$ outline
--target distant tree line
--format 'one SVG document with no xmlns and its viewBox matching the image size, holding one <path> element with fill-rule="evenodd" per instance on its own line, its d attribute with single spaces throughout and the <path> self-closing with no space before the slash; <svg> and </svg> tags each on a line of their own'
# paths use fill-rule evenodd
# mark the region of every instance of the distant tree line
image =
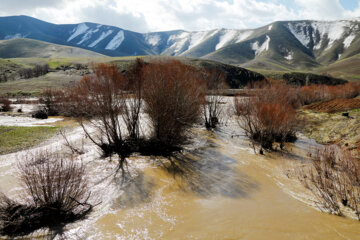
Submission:
<svg viewBox="0 0 360 240">
<path fill-rule="evenodd" d="M 48 64 L 45 64 L 41 65 L 37 65 L 33 68 L 24 68 L 19 70 L 18 72 L 20 77 L 26 79 L 30 78 L 37 77 L 47 74 L 49 71 L 49 66 Z"/>
</svg>

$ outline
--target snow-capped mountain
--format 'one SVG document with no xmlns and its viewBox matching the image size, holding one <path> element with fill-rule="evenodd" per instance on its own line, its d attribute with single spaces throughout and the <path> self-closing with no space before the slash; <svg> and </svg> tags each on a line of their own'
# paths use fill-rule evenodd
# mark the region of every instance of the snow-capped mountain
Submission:
<svg viewBox="0 0 360 240">
<path fill-rule="evenodd" d="M 260 28 L 246 30 L 224 29 L 216 29 L 208 31 L 200 31 L 192 32 L 180 30 L 163 32 L 156 32 L 143 34 L 125 30 L 117 27 L 90 23 L 56 25 L 26 16 L 15 16 L 11 17 L 0 17 L 0 40 L 4 40 L 16 38 L 28 38 L 87 49 L 110 56 L 139 55 L 161 55 L 195 57 L 211 59 L 229 63 L 250 66 L 262 66 L 266 68 L 287 67 L 291 68 L 295 63 L 300 67 L 314 67 L 331 63 L 351 56 L 360 53 L 360 23 L 359 19 L 325 22 L 327 21 L 290 21 L 276 22 Z"/>
</svg>

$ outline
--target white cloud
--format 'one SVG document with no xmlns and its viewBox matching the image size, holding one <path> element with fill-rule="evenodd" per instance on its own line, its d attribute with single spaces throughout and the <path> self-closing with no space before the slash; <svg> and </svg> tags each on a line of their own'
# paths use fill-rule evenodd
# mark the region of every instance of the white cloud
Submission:
<svg viewBox="0 0 360 240">
<path fill-rule="evenodd" d="M 360 13 L 360 8 L 355 9 L 351 11 L 345 9 L 338 0 L 312 0 L 310 4 L 308 0 L 295 0 L 295 2 L 300 8 L 298 15 L 304 19 L 328 20 L 346 19 L 356 17 L 358 17 Z"/>
<path fill-rule="evenodd" d="M 360 15 L 360 7 L 352 11 L 346 10 L 342 7 L 338 0 L 296 0 L 289 1 L 275 0 L 146 0 L 58 0 L 54 1 L 48 0 L 0 0 L 0 16 L 21 14 L 33 16 L 54 23 L 77 23 L 86 21 L 118 26 L 122 28 L 140 32 L 180 29 L 191 30 L 207 30 L 217 28 L 234 28 L 239 29 L 259 27 L 278 20 L 317 19 L 328 20 L 348 18 Z"/>
</svg>

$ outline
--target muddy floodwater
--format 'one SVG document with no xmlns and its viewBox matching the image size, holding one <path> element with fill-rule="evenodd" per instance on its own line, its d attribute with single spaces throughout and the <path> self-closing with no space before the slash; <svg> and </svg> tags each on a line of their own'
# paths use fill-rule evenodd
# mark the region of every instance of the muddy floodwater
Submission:
<svg viewBox="0 0 360 240">
<path fill-rule="evenodd" d="M 314 206 L 311 194 L 297 181 L 295 174 L 302 165 L 307 163 L 306 152 L 316 144 L 312 141 L 302 137 L 294 144 L 288 145 L 286 152 L 257 155 L 234 123 L 230 122 L 225 126 L 216 132 L 208 132 L 202 129 L 197 129 L 194 134 L 197 140 L 189 146 L 185 152 L 172 159 L 172 163 L 163 158 L 134 156 L 128 160 L 128 173 L 124 179 L 116 170 L 116 159 L 100 159 L 99 153 L 94 146 L 84 139 L 80 128 L 75 128 L 68 133 L 70 141 L 77 144 L 85 140 L 84 148 L 85 154 L 76 159 L 82 161 L 87 169 L 94 203 L 100 203 L 87 219 L 67 226 L 65 237 L 70 239 L 254 239 L 360 239 L 360 223 L 349 218 L 339 217 L 320 212 Z M 64 148 L 61 138 L 58 136 L 33 149 L 0 157 L 0 186 L 2 191 L 14 197 L 22 190 L 17 181 L 16 161 L 20 161 L 25 153 L 38 151 L 42 149 L 51 149 L 57 151 Z M 42 233 L 38 233 L 39 239 Z"/>
</svg>

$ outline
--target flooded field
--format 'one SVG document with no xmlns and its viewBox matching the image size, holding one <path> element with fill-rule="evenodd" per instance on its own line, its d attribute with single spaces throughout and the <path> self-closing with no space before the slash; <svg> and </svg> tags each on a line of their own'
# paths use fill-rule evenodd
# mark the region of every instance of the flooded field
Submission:
<svg viewBox="0 0 360 240">
<path fill-rule="evenodd" d="M 301 135 L 297 142 L 287 145 L 285 152 L 268 153 L 264 156 L 256 154 L 234 121 L 229 121 L 216 132 L 208 132 L 201 128 L 194 129 L 195 140 L 184 152 L 169 160 L 164 158 L 133 156 L 128 161 L 128 172 L 125 177 L 116 172 L 117 166 L 116 156 L 111 159 L 102 159 L 98 150 L 85 138 L 80 127 L 75 127 L 67 132 L 68 140 L 83 148 L 85 153 L 77 157 L 75 161 L 81 161 L 86 165 L 92 196 L 91 202 L 99 203 L 87 219 L 67 226 L 64 237 L 70 239 L 225 239 L 360 239 L 360 222 L 347 218 L 334 216 L 318 211 L 315 207 L 311 194 L 297 181 L 296 172 L 302 165 L 307 164 L 306 152 L 317 144 Z M 35 153 L 45 149 L 51 151 L 68 151 L 64 145 L 64 139 L 60 136 L 55 136 L 33 149 L 0 156 L 0 190 L 15 198 L 21 189 L 15 165 L 27 154 Z M 41 238 L 45 233 L 39 232 L 33 235 Z M 43 124 L 53 124 L 52 120 Z"/>
</svg>

